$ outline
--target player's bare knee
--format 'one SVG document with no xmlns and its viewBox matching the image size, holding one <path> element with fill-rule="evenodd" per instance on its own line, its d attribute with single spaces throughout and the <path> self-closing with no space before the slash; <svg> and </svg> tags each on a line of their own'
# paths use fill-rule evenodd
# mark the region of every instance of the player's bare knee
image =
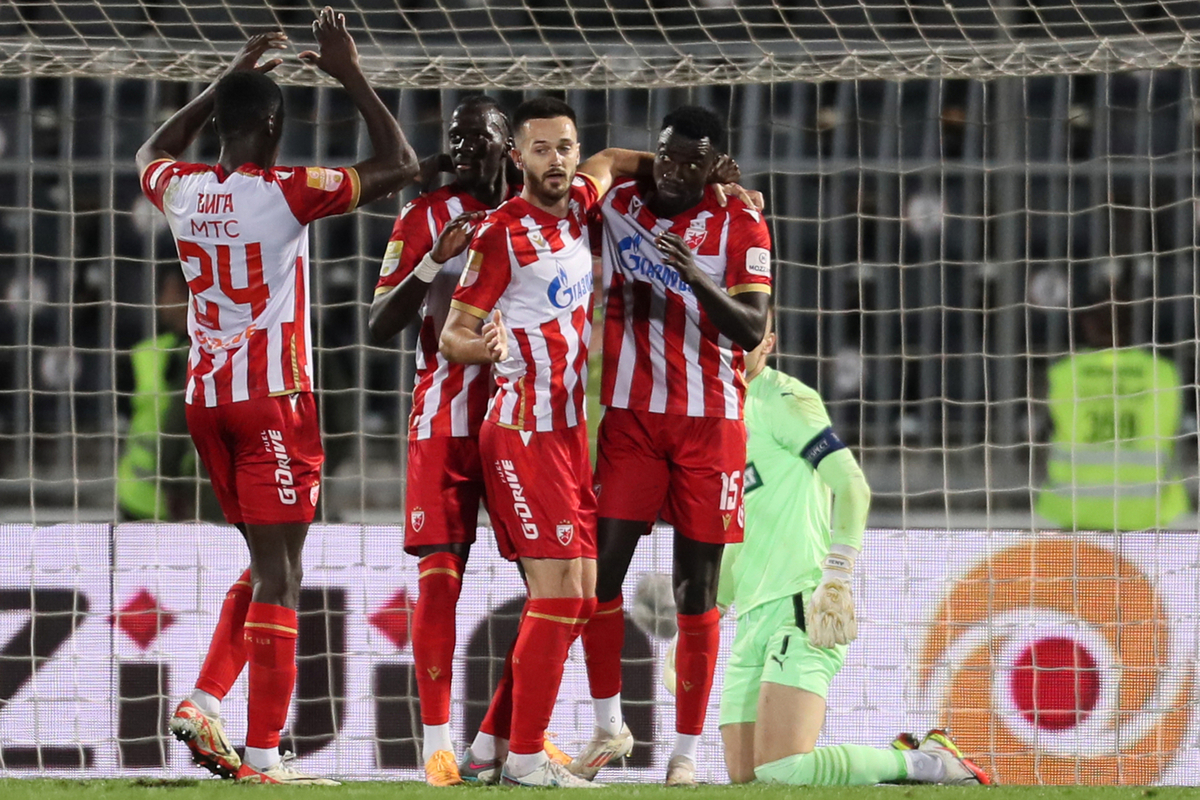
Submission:
<svg viewBox="0 0 1200 800">
<path fill-rule="evenodd" d="M 716 607 L 716 593 L 717 587 L 715 581 L 707 582 L 702 579 L 692 578 L 686 578 L 677 582 L 675 589 L 675 597 L 677 609 L 677 613 L 684 615 L 697 615 L 706 613 Z"/>
</svg>

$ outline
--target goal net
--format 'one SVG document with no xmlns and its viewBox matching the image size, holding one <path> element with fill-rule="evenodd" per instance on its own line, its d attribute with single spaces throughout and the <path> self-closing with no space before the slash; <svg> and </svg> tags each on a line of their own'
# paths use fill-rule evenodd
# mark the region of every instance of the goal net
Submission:
<svg viewBox="0 0 1200 800">
<path fill-rule="evenodd" d="M 765 192 L 773 238 L 779 367 L 817 388 L 867 473 L 874 501 L 856 589 L 861 633 L 831 691 L 823 742 L 886 746 L 895 732 L 949 725 L 970 753 L 1006 783 L 1195 783 L 1200 774 L 1195 697 L 1197 548 L 1196 197 L 1200 5 L 1182 0 L 849 0 L 800 4 L 761 0 L 549 3 L 538 0 L 356 0 L 343 7 L 369 73 L 421 156 L 442 150 L 448 114 L 463 95 L 487 90 L 505 106 L 549 90 L 577 108 L 584 149 L 652 146 L 663 114 L 690 101 L 726 115 L 745 184 Z M 193 680 L 225 590 L 245 565 L 241 540 L 218 521 L 181 430 L 150 437 L 149 456 L 175 522 L 131 522 L 116 481 L 137 408 L 132 363 L 139 345 L 172 331 L 159 299 L 178 263 L 163 218 L 141 197 L 132 155 L 155 127 L 217 74 L 249 33 L 281 25 L 297 53 L 309 45 L 314 2 L 18 1 L 0 5 L 0 543 L 0 776 L 194 774 L 163 722 Z M 315 355 L 326 459 L 319 521 L 306 552 L 299 684 L 285 742 L 309 769 L 354 778 L 419 777 L 419 728 L 409 629 L 417 565 L 401 552 L 406 420 L 413 377 L 413 332 L 381 348 L 368 343 L 367 310 L 398 200 L 312 226 Z M 658 680 L 671 629 L 669 534 L 659 533 L 643 545 L 627 582 L 626 712 L 641 746 L 610 779 L 660 781 L 673 738 L 673 704 Z M 474 732 L 512 633 L 521 585 L 482 529 L 464 586 L 452 726 L 459 748 Z M 351 164 L 369 145 L 346 95 L 288 57 L 279 71 L 288 113 L 281 163 Z M 574 651 L 552 726 L 571 753 L 590 735 L 592 719 L 580 653 Z M 700 754 L 703 779 L 723 780 L 716 708 L 721 666 Z M 226 711 L 235 740 L 244 733 L 244 686 L 236 686 Z M 214 161 L 216 139 L 202 134 L 189 156 Z M 733 629 L 724 621 L 722 666 Z"/>
</svg>

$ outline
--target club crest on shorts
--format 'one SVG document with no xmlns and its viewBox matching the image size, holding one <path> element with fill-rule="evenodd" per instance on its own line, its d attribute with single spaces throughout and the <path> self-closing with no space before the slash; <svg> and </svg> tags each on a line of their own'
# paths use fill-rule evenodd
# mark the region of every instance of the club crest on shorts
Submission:
<svg viewBox="0 0 1200 800">
<path fill-rule="evenodd" d="M 565 521 L 556 525 L 556 536 L 561 545 L 566 546 L 570 544 L 574 535 L 574 527 L 573 523 Z"/>
<path fill-rule="evenodd" d="M 320 484 L 318 483 L 310 487 L 309 495 L 310 505 L 316 506 L 318 501 L 320 490 Z"/>
<path fill-rule="evenodd" d="M 419 532 L 423 527 L 425 520 L 425 512 L 420 507 L 413 509 L 410 515 L 410 524 L 414 532 Z"/>
</svg>

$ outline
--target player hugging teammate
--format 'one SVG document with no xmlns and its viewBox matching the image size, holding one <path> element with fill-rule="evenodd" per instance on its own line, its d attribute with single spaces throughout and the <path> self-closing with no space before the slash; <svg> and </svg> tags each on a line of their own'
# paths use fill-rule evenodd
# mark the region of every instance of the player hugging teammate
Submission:
<svg viewBox="0 0 1200 800">
<path fill-rule="evenodd" d="M 486 96 L 471 96 L 454 111 L 445 160 L 455 179 L 403 207 L 385 253 L 370 319 L 371 336 L 382 342 L 419 318 L 417 373 L 409 431 L 404 550 L 419 559 L 419 592 L 413 636 L 427 782 L 591 787 L 598 770 L 634 746 L 620 703 L 624 618 L 621 588 L 638 543 L 660 517 L 674 526 L 674 579 L 678 612 L 676 742 L 667 767 L 667 786 L 691 785 L 717 658 L 721 600 L 738 611 L 737 636 L 722 699 L 721 725 L 730 779 L 805 784 L 899 781 L 988 783 L 942 731 L 898 737 L 890 751 L 847 745 L 816 749 L 827 688 L 856 632 L 850 580 L 861 543 L 870 493 L 853 457 L 832 431 L 820 398 L 806 386 L 764 366 L 770 348 L 771 244 L 760 197 L 724 184 L 738 175 L 724 151 L 725 126 L 712 111 L 687 105 L 666 115 L 653 154 L 610 148 L 582 162 L 573 109 L 543 97 L 520 104 L 511 120 Z M 277 752 L 294 681 L 301 549 L 318 500 L 322 452 L 312 395 L 307 223 L 394 193 L 417 176 L 416 160 L 394 120 L 364 78 L 343 18 L 326 7 L 313 25 L 319 48 L 300 57 L 343 83 L 365 119 L 375 155 L 349 168 L 276 168 L 283 119 L 282 96 L 258 58 L 286 44 L 282 32 L 253 37 L 223 77 L 164 124 L 138 152 L 143 191 L 169 219 L 191 295 L 187 424 L 227 517 L 249 544 L 250 567 L 230 589 L 195 689 L 169 722 L 199 764 L 224 777 L 259 783 L 334 783 L 295 771 Z M 504 673 L 478 735 L 457 763 L 449 730 L 456 608 L 481 501 L 487 503 L 501 553 L 519 566 L 529 594 Z M 582 636 L 596 720 L 595 736 L 573 761 L 545 739 L 569 647 Z M 600 251 L 606 293 L 601 423 L 594 491 L 584 416 L 595 251 Z M 245 756 L 239 757 L 222 730 L 221 701 L 248 661 L 250 710 Z M 178 158 L 214 113 L 222 146 L 217 165 L 183 163 Z M 522 174 L 520 188 L 507 183 L 508 158 Z"/>
</svg>

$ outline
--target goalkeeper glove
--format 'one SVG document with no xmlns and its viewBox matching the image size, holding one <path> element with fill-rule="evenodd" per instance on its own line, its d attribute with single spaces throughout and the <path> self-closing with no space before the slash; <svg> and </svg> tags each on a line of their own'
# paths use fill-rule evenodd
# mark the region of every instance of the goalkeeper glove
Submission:
<svg viewBox="0 0 1200 800">
<path fill-rule="evenodd" d="M 857 552 L 854 548 L 844 545 L 833 545 L 822 564 L 822 578 L 805 611 L 806 631 L 810 642 L 814 647 L 831 648 L 838 644 L 847 645 L 857 637 L 857 628 L 851 582 Z"/>
</svg>

